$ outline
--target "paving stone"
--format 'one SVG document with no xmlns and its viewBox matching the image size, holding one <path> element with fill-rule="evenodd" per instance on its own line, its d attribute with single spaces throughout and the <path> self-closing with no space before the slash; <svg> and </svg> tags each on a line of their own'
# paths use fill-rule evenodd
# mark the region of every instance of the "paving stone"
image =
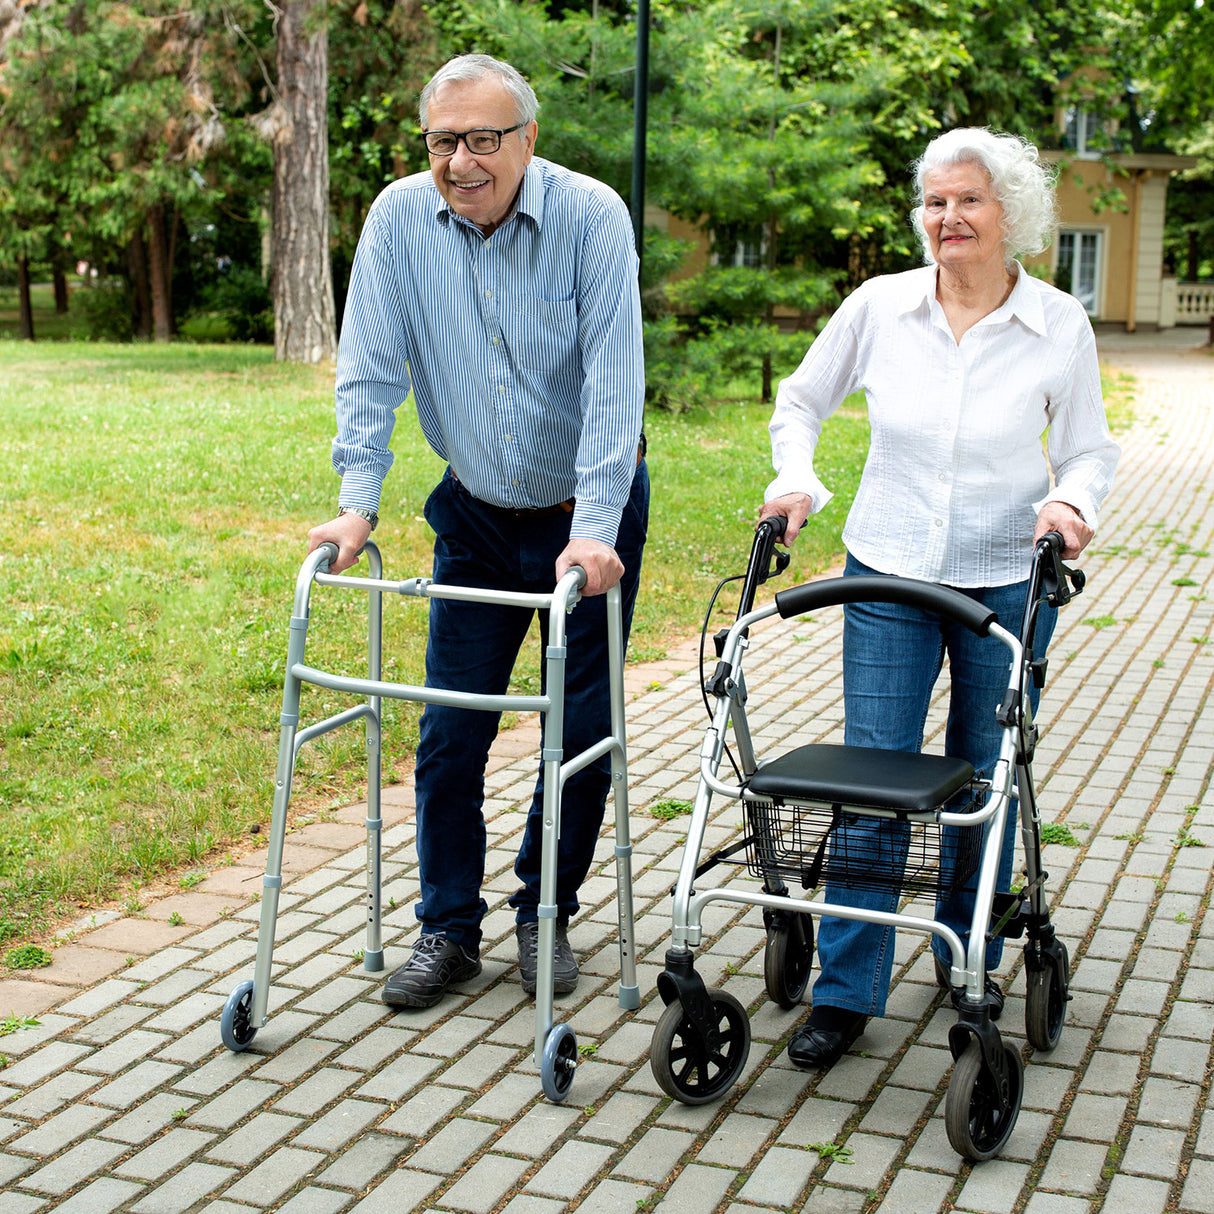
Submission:
<svg viewBox="0 0 1214 1214">
<path fill-rule="evenodd" d="M 85 1135 L 94 1133 L 113 1117 L 113 1112 L 83 1103 L 72 1105 L 44 1121 L 36 1128 L 21 1136 L 12 1139 L 5 1145 L 11 1150 L 41 1157 L 51 1157 Z"/>
<path fill-rule="evenodd" d="M 791 1208 L 806 1185 L 818 1158 L 812 1153 L 776 1146 L 765 1152 L 737 1194 L 741 1200 L 784 1208 Z"/>
<path fill-rule="evenodd" d="M 1134 1211 L 1134 1214 L 1161 1214 L 1169 1208 L 1169 1184 L 1137 1176 L 1117 1175 L 1111 1181 L 1105 1200 L 1105 1207 L 1110 1210 Z"/>
<path fill-rule="evenodd" d="M 91 1052 L 87 1046 L 57 1041 L 46 1045 L 16 1062 L 10 1062 L 3 1072 L 4 1082 L 17 1088 L 30 1089 L 45 1078 L 76 1063 Z M 10 1038 L 5 1038 L 5 1051 L 10 1050 Z"/>
<path fill-rule="evenodd" d="M 341 1149 L 352 1137 L 363 1132 L 368 1126 L 386 1111 L 386 1106 L 365 1100 L 349 1099 L 342 1101 L 296 1136 L 292 1145 L 300 1147 L 311 1147 L 327 1151 L 331 1153 Z"/>
<path fill-rule="evenodd" d="M 312 1179 L 319 1184 L 362 1191 L 382 1173 L 394 1167 L 397 1159 L 412 1149 L 413 1143 L 408 1139 L 384 1133 L 369 1132 L 354 1142 L 321 1173 Z"/>
<path fill-rule="evenodd" d="M 1196 1214 L 1214 1214 L 1214 1161 L 1206 1159 L 1194 1159 L 1191 1164 L 1181 1194 L 1180 1208 L 1185 1211 L 1192 1211 Z"/>
<path fill-rule="evenodd" d="M 76 1145 L 53 1159 L 38 1170 L 23 1177 L 21 1187 L 54 1196 L 64 1195 L 81 1182 L 81 1178 L 105 1171 L 111 1162 L 127 1150 L 125 1145 L 94 1138 Z"/>
<path fill-rule="evenodd" d="M 320 1152 L 300 1149 L 289 1145 L 275 1148 L 270 1154 L 227 1189 L 224 1196 L 232 1201 L 243 1201 L 262 1205 L 271 1204 L 311 1173 L 324 1165 L 327 1157 Z"/>
<path fill-rule="evenodd" d="M 441 1199 L 443 1207 L 472 1214 L 490 1214 L 532 1165 L 530 1161 L 489 1154 L 482 1157 L 445 1192 Z"/>
<path fill-rule="evenodd" d="M 426 1199 L 442 1181 L 441 1177 L 424 1172 L 401 1168 L 390 1175 L 358 1204 L 352 1208 L 354 1214 L 381 1214 L 388 1210 L 419 1210 Z"/>
<path fill-rule="evenodd" d="M 593 1179 L 613 1155 L 612 1148 L 598 1144 L 576 1140 L 564 1143 L 535 1175 L 528 1180 L 525 1187 L 527 1191 L 553 1197 L 571 1199 L 577 1196 Z M 638 1191 L 649 1191 L 636 1185 Z M 634 1186 L 625 1186 L 630 1193 Z"/>
<path fill-rule="evenodd" d="M 250 1079 L 241 1079 L 226 1091 L 192 1111 L 187 1123 L 194 1126 L 211 1127 L 223 1130 L 229 1129 L 251 1112 L 271 1100 L 281 1092 L 281 1086 Z"/>
<path fill-rule="evenodd" d="M 582 1115 L 579 1109 L 542 1102 L 534 1105 L 494 1142 L 493 1148 L 496 1153 L 521 1155 L 533 1159 L 542 1158 L 557 1140 L 569 1133 Z M 474 1105 L 470 1112 L 476 1111 Z"/>
<path fill-rule="evenodd" d="M 448 1121 L 409 1157 L 409 1168 L 450 1174 L 462 1167 L 494 1134 L 496 1128 L 490 1124 L 457 1117 Z"/>
<path fill-rule="evenodd" d="M 1105 1145 L 1093 1145 L 1061 1137 L 1055 1144 L 1040 1180 L 1040 1187 L 1069 1193 L 1094 1195 L 1098 1189 L 1107 1151 Z"/>
<path fill-rule="evenodd" d="M 221 1187 L 235 1173 L 231 1170 L 204 1163 L 191 1163 L 148 1194 L 132 1207 L 133 1214 L 176 1214 L 194 1207 Z"/>
<path fill-rule="evenodd" d="M 263 1157 L 268 1150 L 284 1138 L 294 1133 L 307 1123 L 302 1119 L 271 1112 L 261 1112 L 217 1143 L 207 1153 L 208 1157 L 220 1162 L 246 1166 Z M 212 1140 L 215 1135 L 208 1135 Z"/>
<path fill-rule="evenodd" d="M 1156 1126 L 1139 1124 L 1133 1128 L 1121 1165 L 1125 1171 L 1147 1176 L 1159 1177 L 1170 1180 L 1178 1174 L 1184 1145 L 1185 1131 L 1164 1129 Z"/>
<path fill-rule="evenodd" d="M 614 1168 L 613 1172 L 626 1178 L 650 1182 L 656 1184 L 662 1182 L 673 1173 L 685 1154 L 694 1149 L 695 1139 L 693 1135 L 677 1132 L 660 1127 L 654 1127 L 645 1131 L 641 1138 Z"/>
<path fill-rule="evenodd" d="M 736 1178 L 737 1173 L 727 1168 L 692 1163 L 684 1167 L 662 1197 L 660 1208 L 668 1214 L 701 1214 L 705 1211 L 715 1210 Z"/>
<path fill-rule="evenodd" d="M 90 1096 L 90 1102 L 115 1109 L 128 1108 L 152 1090 L 167 1085 L 182 1072 L 182 1067 L 160 1062 L 145 1060 L 102 1086 Z M 90 1083 L 94 1083 L 96 1078 L 90 1077 Z"/>
<path fill-rule="evenodd" d="M 278 1208 L 278 1214 L 336 1214 L 351 1204 L 355 1199 L 353 1195 L 340 1193 L 330 1189 L 323 1189 L 309 1185 Z"/>
<path fill-rule="evenodd" d="M 38 1120 L 50 1114 L 96 1086 L 99 1082 L 96 1076 L 82 1074 L 75 1071 L 63 1071 L 42 1083 L 31 1091 L 6 1105 L 4 1113 L 27 1119 Z"/>
<path fill-rule="evenodd" d="M 46 1200 L 30 1195 L 11 1192 L 0 1192 L 0 1214 L 31 1214 L 47 1205 Z"/>
<path fill-rule="evenodd" d="M 577 1208 L 579 1214 L 617 1214 L 621 1211 L 633 1211 L 649 1200 L 654 1191 L 651 1187 L 637 1184 L 630 1184 L 611 1179 L 607 1179 L 599 1182 Z"/>
<path fill-rule="evenodd" d="M 173 1171 L 187 1159 L 202 1151 L 215 1136 L 202 1131 L 179 1128 L 174 1128 L 135 1155 L 114 1166 L 112 1170 L 115 1174 L 141 1180 L 153 1181 Z"/>
<path fill-rule="evenodd" d="M 128 1181 L 105 1177 L 94 1180 L 83 1189 L 54 1208 L 61 1214 L 109 1214 L 120 1209 L 126 1209 L 144 1187 Z"/>
<path fill-rule="evenodd" d="M 898 1170 L 887 1194 L 878 1208 L 878 1214 L 899 1214 L 912 1210 L 919 1214 L 934 1210 L 951 1211 L 954 1207 L 946 1200 L 954 1182 L 954 1177 L 906 1168 Z M 993 1209 L 984 1214 L 996 1214 Z"/>
</svg>

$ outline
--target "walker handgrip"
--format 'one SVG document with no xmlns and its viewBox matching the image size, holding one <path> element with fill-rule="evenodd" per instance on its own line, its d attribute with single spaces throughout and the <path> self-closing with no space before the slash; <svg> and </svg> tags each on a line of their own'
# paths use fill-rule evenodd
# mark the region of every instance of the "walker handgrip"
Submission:
<svg viewBox="0 0 1214 1214">
<path fill-rule="evenodd" d="M 954 620 L 980 636 L 986 636 L 992 623 L 997 622 L 997 613 L 956 590 L 932 583 L 892 576 L 858 575 L 811 582 L 779 592 L 774 599 L 780 617 L 786 618 L 819 608 L 856 602 L 886 602 L 919 608 Z"/>
</svg>

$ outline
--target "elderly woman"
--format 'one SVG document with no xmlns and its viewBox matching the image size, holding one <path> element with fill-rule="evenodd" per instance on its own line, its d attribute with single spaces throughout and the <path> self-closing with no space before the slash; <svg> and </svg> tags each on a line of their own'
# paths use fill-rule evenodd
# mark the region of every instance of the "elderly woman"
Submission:
<svg viewBox="0 0 1214 1214">
<path fill-rule="evenodd" d="M 813 455 L 822 424 L 850 392 L 864 389 L 871 428 L 870 448 L 856 497 L 845 526 L 846 575 L 881 573 L 948 584 L 995 611 L 1004 627 L 1019 634 L 1034 542 L 1049 530 L 1062 533 L 1065 558 L 1076 558 L 1090 541 L 1120 453 L 1107 431 L 1092 327 L 1078 300 L 1030 276 L 1015 258 L 1046 248 L 1054 222 L 1053 186 L 1033 147 L 1015 136 L 958 128 L 932 140 L 914 170 L 918 201 L 912 217 L 929 263 L 924 268 L 868 280 L 850 295 L 820 334 L 795 373 L 781 383 L 770 428 L 776 477 L 767 490 L 762 516 L 786 516 L 786 544 L 832 496 L 814 473 Z M 947 653 L 951 686 L 945 750 L 989 777 L 998 755 L 1000 732 L 993 712 L 1007 686 L 1006 652 L 999 644 L 912 609 L 885 603 L 846 607 L 843 660 L 847 744 L 918 752 L 932 691 Z M 831 1067 L 863 1031 L 869 1016 L 883 1015 L 893 968 L 893 929 L 824 916 L 817 935 L 820 974 L 813 987 L 813 1009 L 789 1042 L 789 1059 L 805 1069 Z M 973 907 L 972 890 L 937 906 L 937 916 L 967 938 Z M 894 910 L 894 893 L 842 894 L 827 887 L 827 898 Z M 1016 819 L 1010 814 L 1004 840 L 999 889 L 1010 886 Z M 1044 608 L 1036 630 L 1037 651 L 1043 653 L 1054 625 L 1053 613 Z M 993 1018 L 1002 1010 L 1002 990 L 988 977 L 986 999 Z M 937 983 L 948 986 L 949 963 L 935 936 Z M 1000 963 L 1002 940 L 988 944 L 987 971 Z"/>
</svg>

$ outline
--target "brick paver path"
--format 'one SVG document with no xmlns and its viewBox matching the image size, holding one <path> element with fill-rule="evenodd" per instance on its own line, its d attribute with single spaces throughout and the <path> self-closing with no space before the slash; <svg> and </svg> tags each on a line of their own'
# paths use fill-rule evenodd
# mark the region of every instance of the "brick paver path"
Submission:
<svg viewBox="0 0 1214 1214">
<path fill-rule="evenodd" d="M 585 1052 L 565 1104 L 545 1101 L 531 1056 L 535 1017 L 514 970 L 510 869 L 535 760 L 536 732 L 526 726 L 501 738 L 491 779 L 487 942 L 482 978 L 428 1013 L 394 1014 L 377 998 L 382 976 L 362 972 L 362 808 L 356 806 L 290 835 L 269 1022 L 242 1055 L 220 1047 L 217 1018 L 229 990 L 252 970 L 262 857 L 250 857 L 134 917 L 84 922 L 47 971 L 0 983 L 0 1011 L 40 1021 L 0 1039 L 0 1214 L 45 1210 L 103 1213 L 412 1211 L 605 1214 L 659 1208 L 669 1214 L 738 1214 L 780 1210 L 1064 1214 L 1214 1211 L 1214 1137 L 1209 1061 L 1214 1028 L 1214 923 L 1208 912 L 1214 840 L 1214 701 L 1214 358 L 1183 343 L 1124 337 L 1103 342 L 1107 359 L 1137 376 L 1141 388 L 1117 486 L 1086 564 L 1090 589 L 1060 619 L 1036 765 L 1043 819 L 1067 825 L 1074 842 L 1046 848 L 1059 929 L 1071 948 L 1074 998 L 1059 1049 L 1037 1056 L 1023 1042 L 1022 958 L 1013 944 L 1000 974 L 1010 995 L 1001 1027 L 1026 1053 L 1025 1107 L 1001 1159 L 970 1168 L 948 1148 L 942 1117 L 949 1022 L 921 937 L 902 937 L 888 1018 L 873 1023 L 853 1054 L 824 1076 L 790 1067 L 784 1044 L 799 1016 L 765 1000 L 760 914 L 718 903 L 708 912 L 698 971 L 749 1006 L 754 1043 L 743 1080 L 718 1103 L 689 1109 L 663 1097 L 646 1060 L 661 1002 L 654 989 L 671 922 L 668 892 L 681 854 L 682 822 L 654 820 L 647 807 L 663 798 L 691 798 L 704 719 L 690 646 L 630 677 L 631 774 L 642 1007 L 618 1009 L 610 839 L 570 936 L 584 960 L 580 989 L 557 1005 Z M 776 627 L 747 667 L 761 738 L 801 716 L 812 736 L 829 736 L 839 721 L 838 630 L 827 623 Z M 384 878 L 388 967 L 399 964 L 413 935 L 414 862 L 407 788 L 389 789 Z M 736 806 L 716 802 L 712 844 L 737 828 Z M 822 673 L 806 680 L 786 677 L 792 662 Z M 730 867 L 709 880 L 745 881 Z M 767 685 L 772 709 L 757 708 Z"/>
</svg>

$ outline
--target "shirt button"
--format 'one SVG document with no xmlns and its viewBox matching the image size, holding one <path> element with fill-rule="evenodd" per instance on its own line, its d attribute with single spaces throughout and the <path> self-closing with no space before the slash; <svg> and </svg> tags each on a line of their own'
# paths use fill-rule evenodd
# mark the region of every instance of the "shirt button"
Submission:
<svg viewBox="0 0 1214 1214">
<path fill-rule="evenodd" d="M 491 299 L 492 297 L 492 292 L 490 291 L 486 291 L 485 294 L 485 298 L 487 299 Z"/>
<path fill-rule="evenodd" d="M 938 518 L 934 520 L 934 525 L 938 528 L 943 526 L 943 520 Z"/>
<path fill-rule="evenodd" d="M 496 337 L 492 337 L 492 345 L 496 346 L 500 345 L 500 338 Z"/>
<path fill-rule="evenodd" d="M 519 483 L 517 479 L 513 479 L 511 482 L 512 486 L 518 486 Z"/>
<path fill-rule="evenodd" d="M 508 442 L 512 441 L 512 435 L 506 434 L 503 441 Z"/>
<path fill-rule="evenodd" d="M 941 482 L 947 482 L 947 474 L 941 471 L 938 475 L 938 480 Z"/>
</svg>

